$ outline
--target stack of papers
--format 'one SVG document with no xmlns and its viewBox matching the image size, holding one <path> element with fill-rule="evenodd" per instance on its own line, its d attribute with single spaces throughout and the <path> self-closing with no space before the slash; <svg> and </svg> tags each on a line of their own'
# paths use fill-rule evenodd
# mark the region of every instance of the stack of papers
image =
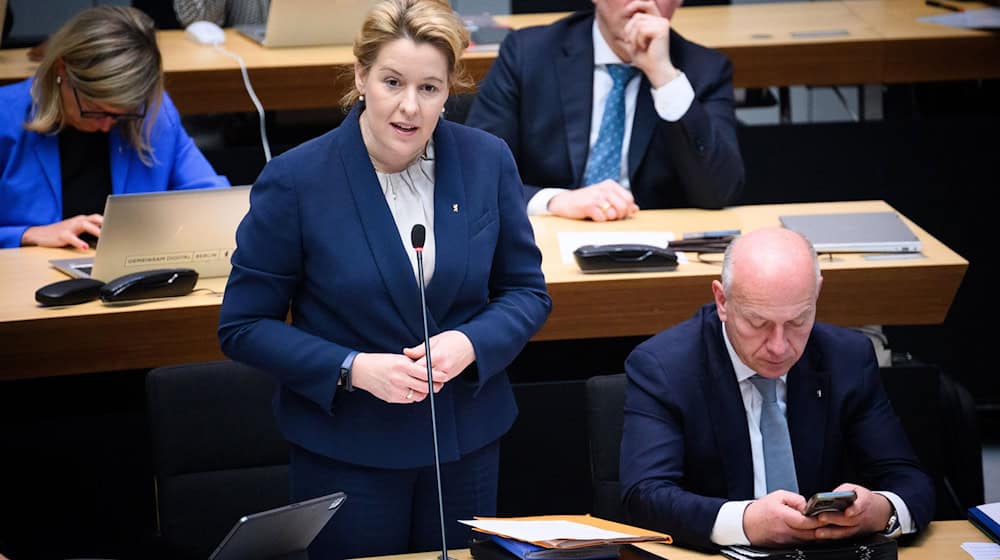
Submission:
<svg viewBox="0 0 1000 560">
<path fill-rule="evenodd" d="M 668 535 L 584 515 L 571 516 L 542 516 L 522 518 L 484 518 L 460 521 L 487 535 L 496 544 L 524 560 L 544 559 L 573 560 L 593 560 L 617 557 L 618 546 L 622 544 L 645 542 L 673 542 Z"/>
</svg>

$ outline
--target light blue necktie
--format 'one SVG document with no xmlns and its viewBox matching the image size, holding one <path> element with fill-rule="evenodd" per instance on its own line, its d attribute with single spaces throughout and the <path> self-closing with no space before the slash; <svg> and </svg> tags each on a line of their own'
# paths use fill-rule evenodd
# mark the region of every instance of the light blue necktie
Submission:
<svg viewBox="0 0 1000 560">
<path fill-rule="evenodd" d="M 607 179 L 619 180 L 621 175 L 621 161 L 625 122 L 625 93 L 626 85 L 637 72 L 636 68 L 622 64 L 608 64 L 607 68 L 613 80 L 613 84 L 606 101 L 597 139 L 590 152 L 584 176 L 584 186 L 591 185 Z"/>
<path fill-rule="evenodd" d="M 781 489 L 798 493 L 798 488 L 788 426 L 786 418 L 778 406 L 776 394 L 777 378 L 767 378 L 756 375 L 749 379 L 764 399 L 760 419 L 760 431 L 762 435 L 767 491 L 769 493 Z"/>
</svg>

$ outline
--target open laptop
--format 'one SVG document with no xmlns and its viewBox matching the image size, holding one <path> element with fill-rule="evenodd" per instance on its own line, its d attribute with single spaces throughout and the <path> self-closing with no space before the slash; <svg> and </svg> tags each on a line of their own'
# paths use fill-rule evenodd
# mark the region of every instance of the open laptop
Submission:
<svg viewBox="0 0 1000 560">
<path fill-rule="evenodd" d="M 235 231 L 249 208 L 250 186 L 170 191 L 156 193 L 111 195 L 107 198 L 100 238 L 94 257 L 56 259 L 49 261 L 52 266 L 75 278 L 93 278 L 106 282 L 126 274 L 161 268 L 190 268 L 196 270 L 201 278 L 227 276 L 231 270 L 230 258 L 236 246 Z"/>
<path fill-rule="evenodd" d="M 308 560 L 307 547 L 347 499 L 343 491 L 328 495 L 243 517 L 238 521 L 212 554 L 208 560 Z"/>
<path fill-rule="evenodd" d="M 271 0 L 266 25 L 239 25 L 235 28 L 244 35 L 266 47 L 288 47 L 330 45 L 351 45 L 367 14 L 377 0 Z"/>
<path fill-rule="evenodd" d="M 916 253 L 922 250 L 921 241 L 916 236 L 895 212 L 869 212 L 861 213 L 809 214 L 778 216 L 782 225 L 805 236 L 819 253 L 846 252 Z"/>
</svg>

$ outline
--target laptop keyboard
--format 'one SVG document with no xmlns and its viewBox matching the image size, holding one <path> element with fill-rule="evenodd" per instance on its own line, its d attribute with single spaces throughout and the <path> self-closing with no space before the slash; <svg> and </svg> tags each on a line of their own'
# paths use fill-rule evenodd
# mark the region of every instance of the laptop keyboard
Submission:
<svg viewBox="0 0 1000 560">
<path fill-rule="evenodd" d="M 81 264 L 79 265 L 74 265 L 72 269 L 82 272 L 88 276 L 92 274 L 93 264 Z"/>
</svg>

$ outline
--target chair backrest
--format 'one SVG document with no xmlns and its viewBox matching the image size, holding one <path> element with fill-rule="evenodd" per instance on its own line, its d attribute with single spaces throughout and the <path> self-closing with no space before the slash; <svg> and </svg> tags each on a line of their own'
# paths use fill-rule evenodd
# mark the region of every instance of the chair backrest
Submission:
<svg viewBox="0 0 1000 560">
<path fill-rule="evenodd" d="M 924 365 L 911 365 L 903 367 L 887 367 L 880 369 L 883 385 L 917 456 L 934 481 L 937 501 L 934 520 L 965 519 L 967 508 L 984 503 L 984 487 L 981 443 L 978 432 L 973 398 L 967 390 L 936 367 Z"/>
<path fill-rule="evenodd" d="M 598 517 L 618 521 L 625 521 L 624 511 L 622 506 L 619 478 L 619 463 L 623 424 L 626 378 L 625 374 L 617 374 L 591 377 L 586 382 L 587 427 L 593 496 L 593 514 Z"/>
<path fill-rule="evenodd" d="M 207 558 L 241 516 L 288 504 L 288 447 L 277 428 L 270 404 L 275 390 L 275 382 L 264 372 L 230 361 L 161 367 L 153 370 L 147 375 L 146 386 L 157 493 L 157 517 L 160 535 L 167 548 L 176 557 Z"/>
</svg>

